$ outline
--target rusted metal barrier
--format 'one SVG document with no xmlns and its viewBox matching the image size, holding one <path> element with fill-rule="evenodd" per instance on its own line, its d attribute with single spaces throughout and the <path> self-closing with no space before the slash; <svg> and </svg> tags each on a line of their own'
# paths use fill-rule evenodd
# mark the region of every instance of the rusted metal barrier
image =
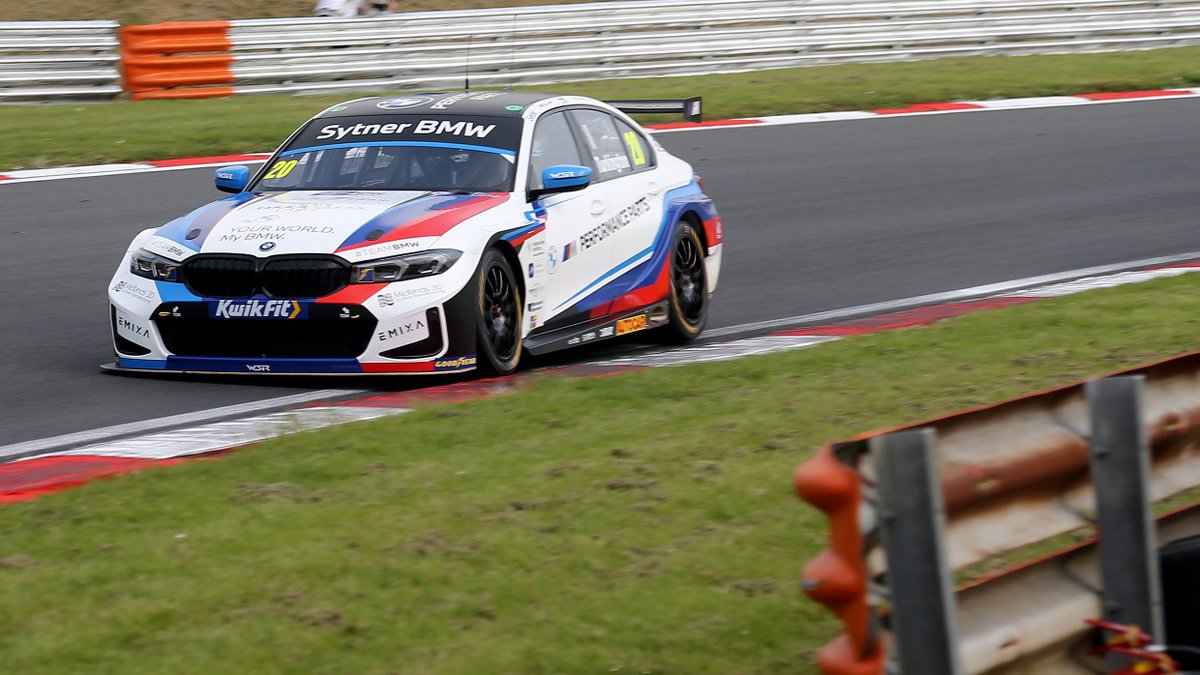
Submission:
<svg viewBox="0 0 1200 675">
<path fill-rule="evenodd" d="M 880 504 L 872 441 L 905 429 L 931 428 L 935 442 L 931 469 L 938 478 L 946 515 L 943 541 L 950 568 L 957 570 L 1095 523 L 1096 492 L 1089 466 L 1089 440 L 1093 432 L 1085 382 L 898 428 L 874 432 L 828 445 L 796 471 L 797 493 L 830 515 L 830 546 L 803 570 L 804 587 L 813 598 L 830 606 L 842 621 L 846 631 L 819 652 L 819 665 L 825 673 L 883 673 L 881 617 L 869 608 L 886 600 L 886 586 L 871 582 L 886 578 L 887 562 L 879 538 Z M 1103 615 L 1100 598 L 1057 568 L 1054 558 L 958 592 L 959 639 L 964 673 L 1023 672 L 1033 663 L 1061 657 L 1061 647 L 1089 630 L 1081 620 Z M 1145 490 L 1156 501 L 1200 485 L 1200 356 L 1198 352 L 1114 374 L 1144 377 L 1141 410 L 1149 457 Z M 1171 531 L 1200 531 L 1200 517 L 1180 517 L 1171 522 L 1187 522 Z M 1007 581 L 1018 576 L 1035 580 L 1023 586 Z M 993 593 L 1001 587 L 1007 595 Z"/>
</svg>

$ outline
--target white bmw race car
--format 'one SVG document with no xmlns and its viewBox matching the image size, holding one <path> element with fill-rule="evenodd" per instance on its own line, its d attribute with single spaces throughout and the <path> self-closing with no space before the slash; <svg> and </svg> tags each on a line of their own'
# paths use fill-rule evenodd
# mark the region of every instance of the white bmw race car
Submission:
<svg viewBox="0 0 1200 675">
<path fill-rule="evenodd" d="M 673 110 L 698 116 L 699 100 L 606 103 L 583 97 L 504 92 L 467 92 L 359 99 L 330 107 L 299 128 L 256 173 L 241 165 L 216 170 L 216 187 L 234 194 L 136 236 L 109 286 L 115 369 L 169 372 L 289 373 L 441 373 L 482 368 L 501 375 L 515 371 L 524 352 L 539 354 L 646 330 L 680 341 L 697 337 L 706 323 L 709 299 L 717 283 L 723 240 L 721 221 L 689 164 L 669 154 L 625 113 Z"/>
</svg>

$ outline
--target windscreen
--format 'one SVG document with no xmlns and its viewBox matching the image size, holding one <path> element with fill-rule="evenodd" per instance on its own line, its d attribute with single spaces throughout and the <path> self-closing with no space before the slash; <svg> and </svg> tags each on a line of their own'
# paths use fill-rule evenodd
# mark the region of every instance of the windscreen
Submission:
<svg viewBox="0 0 1200 675">
<path fill-rule="evenodd" d="M 303 190 L 407 190 L 492 192 L 511 191 L 522 123 L 518 118 L 413 114 L 314 119 L 283 149 L 253 188 L 260 191 Z"/>
</svg>

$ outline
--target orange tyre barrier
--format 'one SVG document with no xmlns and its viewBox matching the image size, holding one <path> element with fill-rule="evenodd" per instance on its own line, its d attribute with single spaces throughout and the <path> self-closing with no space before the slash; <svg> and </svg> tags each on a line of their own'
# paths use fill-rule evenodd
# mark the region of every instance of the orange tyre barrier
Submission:
<svg viewBox="0 0 1200 675">
<path fill-rule="evenodd" d="M 179 22 L 123 27 L 120 32 L 123 84 L 134 100 L 211 98 L 231 95 L 234 75 L 231 69 L 234 59 L 230 51 L 232 44 L 229 37 L 230 21 L 212 22 Z M 176 90 L 175 87 L 203 87 Z"/>
<path fill-rule="evenodd" d="M 808 595 L 834 612 L 845 626 L 845 632 L 819 650 L 817 656 L 818 666 L 825 675 L 881 675 L 884 671 L 884 654 L 868 601 L 868 574 L 864 557 L 863 537 L 859 525 L 859 509 L 862 499 L 858 473 L 838 460 L 831 446 L 824 446 L 818 454 L 797 469 L 794 479 L 795 490 L 800 497 L 826 514 L 829 519 L 830 546 L 807 564 L 802 573 L 802 585 Z"/>
</svg>

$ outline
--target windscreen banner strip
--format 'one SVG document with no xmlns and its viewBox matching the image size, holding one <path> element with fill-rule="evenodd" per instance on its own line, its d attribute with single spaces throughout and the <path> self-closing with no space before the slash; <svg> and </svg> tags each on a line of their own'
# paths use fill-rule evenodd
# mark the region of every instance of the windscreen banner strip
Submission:
<svg viewBox="0 0 1200 675">
<path fill-rule="evenodd" d="M 449 115 L 397 115 L 393 114 L 313 119 L 296 137 L 284 153 L 327 146 L 348 147 L 388 144 L 428 145 L 459 148 L 473 147 L 494 152 L 503 151 L 514 155 L 519 146 L 523 123 L 521 119 L 501 117 Z"/>
<path fill-rule="evenodd" d="M 509 156 L 515 156 L 515 152 L 511 150 L 477 145 L 422 141 L 364 141 L 360 142 L 345 143 L 296 148 L 288 150 L 280 154 L 281 158 L 309 152 L 347 148 L 388 146 L 395 147 L 438 147 L 463 150 L 479 151 Z"/>
</svg>

